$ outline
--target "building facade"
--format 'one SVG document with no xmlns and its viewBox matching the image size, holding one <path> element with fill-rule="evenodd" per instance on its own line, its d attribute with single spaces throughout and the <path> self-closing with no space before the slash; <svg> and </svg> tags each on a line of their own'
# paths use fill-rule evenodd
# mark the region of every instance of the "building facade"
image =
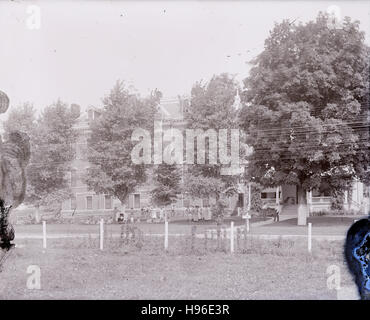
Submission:
<svg viewBox="0 0 370 320">
<path fill-rule="evenodd" d="M 72 164 L 72 169 L 69 176 L 73 197 L 62 203 L 62 217 L 77 219 L 95 216 L 104 217 L 113 217 L 115 207 L 120 210 L 124 207 L 138 213 L 144 208 L 151 206 L 151 191 L 153 187 L 152 174 L 148 173 L 148 179 L 144 184 L 137 187 L 127 198 L 126 203 L 121 204 L 119 200 L 108 194 L 97 194 L 90 190 L 82 180 L 89 166 L 87 158 L 87 141 L 89 134 L 89 124 L 100 116 L 102 112 L 97 108 L 91 107 L 80 115 L 75 128 L 79 134 L 76 143 L 76 157 Z M 163 131 L 173 128 L 181 130 L 185 129 L 186 125 L 184 118 L 184 112 L 186 112 L 187 98 L 178 98 L 162 100 L 159 106 L 159 110 L 154 119 L 161 124 Z M 297 187 L 292 185 L 285 185 L 274 188 L 267 188 L 261 191 L 261 199 L 268 206 L 273 207 L 279 202 L 284 204 L 283 213 L 297 215 Z M 354 181 L 351 193 L 345 192 L 345 208 L 362 211 L 366 205 L 364 196 L 368 191 L 361 182 Z M 250 198 L 248 185 L 240 184 L 237 192 L 234 196 L 226 198 L 229 204 L 229 213 L 238 214 L 238 208 L 248 207 L 248 202 Z M 306 193 L 310 212 L 326 210 L 330 208 L 331 200 L 330 195 L 317 191 Z M 216 199 L 190 199 L 185 195 L 179 195 L 177 200 L 174 204 L 175 210 L 182 210 L 191 204 L 206 207 L 214 203 Z M 186 170 L 185 166 L 179 165 L 179 170 Z"/>
</svg>

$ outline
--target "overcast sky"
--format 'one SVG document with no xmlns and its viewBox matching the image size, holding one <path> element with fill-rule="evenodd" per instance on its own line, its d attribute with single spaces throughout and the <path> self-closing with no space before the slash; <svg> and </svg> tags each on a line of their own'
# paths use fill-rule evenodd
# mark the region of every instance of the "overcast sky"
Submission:
<svg viewBox="0 0 370 320">
<path fill-rule="evenodd" d="M 248 74 L 249 67 L 246 62 L 257 55 L 263 48 L 263 43 L 274 23 L 287 18 L 305 21 L 314 19 L 319 11 L 326 11 L 329 6 L 336 5 L 340 8 L 342 16 L 348 16 L 361 21 L 361 29 L 367 32 L 365 41 L 369 44 L 370 16 L 370 1 L 317 1 L 257 2 L 249 1 L 231 2 L 215 1 L 211 2 L 167 1 L 134 2 L 122 1 L 62 1 L 56 2 L 30 1 L 1 1 L 0 7 L 0 89 L 9 95 L 12 107 L 29 100 L 38 108 L 42 108 L 59 98 L 69 103 L 78 103 L 84 108 L 88 105 L 101 105 L 101 98 L 108 93 L 118 78 L 136 87 L 139 92 L 145 95 L 152 89 L 157 88 L 167 96 L 175 96 L 179 94 L 189 94 L 192 84 L 199 79 L 207 80 L 214 74 L 225 72 L 236 74 L 239 80 Z M 41 28 L 29 30 L 27 9 L 33 3 L 41 8 Z"/>
</svg>

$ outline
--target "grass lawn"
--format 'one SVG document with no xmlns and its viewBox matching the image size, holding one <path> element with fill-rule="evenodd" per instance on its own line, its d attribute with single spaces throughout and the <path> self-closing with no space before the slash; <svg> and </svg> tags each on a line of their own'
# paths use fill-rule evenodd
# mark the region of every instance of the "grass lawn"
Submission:
<svg viewBox="0 0 370 320">
<path fill-rule="evenodd" d="M 169 233 L 174 234 L 190 234 L 193 225 L 197 226 L 197 232 L 203 232 L 208 229 L 216 229 L 217 225 L 214 220 L 206 221 L 193 222 L 183 219 L 169 220 Z M 69 224 L 47 224 L 47 230 L 48 234 L 94 234 L 99 232 L 99 225 Z M 141 222 L 136 224 L 144 233 L 153 234 L 164 234 L 164 223 L 153 223 Z M 25 234 L 42 234 L 42 225 L 40 224 L 32 225 L 14 225 L 16 233 Z M 231 217 L 225 219 L 222 225 L 223 228 L 230 227 L 230 222 L 234 220 L 234 225 L 237 226 L 244 224 L 246 222 L 240 217 Z M 122 226 L 121 224 L 107 224 L 106 229 L 108 233 L 119 234 Z M 252 223 L 257 222 L 264 221 L 264 218 L 253 217 L 250 222 Z"/>
<path fill-rule="evenodd" d="M 104 251 L 97 250 L 99 239 L 57 239 L 48 241 L 48 249 L 43 253 L 40 241 L 34 240 L 17 241 L 17 247 L 7 261 L 0 275 L 0 299 L 336 299 L 336 292 L 327 289 L 327 266 L 335 264 L 341 268 L 342 286 L 353 283 L 343 262 L 342 242 L 314 242 L 312 255 L 306 252 L 304 243 L 289 241 L 267 241 L 253 240 L 240 244 L 236 253 L 232 254 L 214 250 L 216 243 L 209 241 L 206 250 L 204 240 L 196 239 L 191 248 L 188 237 L 170 237 L 168 253 L 163 251 L 163 239 L 149 237 L 145 239 L 141 249 L 131 245 L 121 245 L 118 240 L 108 239 Z M 27 272 L 28 265 L 38 265 L 41 270 L 41 290 L 30 290 L 26 288 Z"/>
<path fill-rule="evenodd" d="M 308 218 L 308 222 L 312 222 L 312 231 L 313 235 L 339 235 L 344 236 L 348 229 L 355 219 L 361 219 L 361 216 L 351 217 L 334 216 L 330 217 L 326 216 Z M 255 234 L 280 235 L 307 235 L 307 226 L 297 226 L 297 219 L 295 218 L 259 226 L 253 224 L 264 220 L 261 218 L 251 218 L 251 233 Z M 62 234 L 66 235 L 81 234 L 99 234 L 99 225 L 67 224 L 47 224 L 47 233 L 50 235 Z M 216 221 L 211 221 L 193 222 L 181 219 L 179 220 L 171 220 L 169 223 L 169 234 L 190 234 L 192 225 L 196 225 L 197 229 L 197 233 L 203 233 L 208 229 L 216 229 Z M 164 223 L 153 223 L 141 222 L 136 224 L 145 234 L 164 234 Z M 16 235 L 42 235 L 42 227 L 39 223 L 38 225 L 15 225 Z M 243 225 L 245 221 L 239 217 L 226 218 L 222 225 L 223 228 L 230 228 L 230 221 L 234 221 L 235 226 Z M 107 234 L 120 234 L 122 225 L 118 224 L 108 224 L 105 226 Z"/>
<path fill-rule="evenodd" d="M 353 223 L 355 218 L 358 220 L 366 216 L 355 216 L 351 217 L 339 216 L 323 216 L 319 217 L 309 217 L 307 220 L 308 223 L 312 223 L 312 235 L 341 235 L 345 236 L 349 228 Z M 292 234 L 297 235 L 307 235 L 307 226 L 297 226 L 297 218 L 290 219 L 261 226 L 257 228 L 254 228 L 252 232 L 256 234 L 273 234 L 282 235 L 286 234 L 288 235 Z"/>
</svg>

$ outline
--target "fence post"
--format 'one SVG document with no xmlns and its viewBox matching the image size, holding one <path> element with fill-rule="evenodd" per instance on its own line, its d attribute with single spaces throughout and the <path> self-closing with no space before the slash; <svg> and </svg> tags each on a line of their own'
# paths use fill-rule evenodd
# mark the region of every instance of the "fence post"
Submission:
<svg viewBox="0 0 370 320">
<path fill-rule="evenodd" d="M 46 249 L 47 248 L 47 244 L 46 231 L 46 221 L 42 221 L 43 229 L 43 249 Z"/>
<path fill-rule="evenodd" d="M 100 250 L 103 250 L 104 236 L 104 221 L 102 218 L 100 221 Z"/>
<path fill-rule="evenodd" d="M 234 253 L 234 223 L 235 222 L 231 221 L 230 234 L 230 252 L 233 253 Z"/>
<path fill-rule="evenodd" d="M 164 247 L 166 251 L 168 248 L 168 221 L 165 221 L 165 232 Z"/>
<path fill-rule="evenodd" d="M 217 234 L 217 250 L 220 250 L 221 248 L 221 229 L 220 225 L 217 225 L 217 232 L 216 230 Z"/>
<path fill-rule="evenodd" d="M 236 233 L 237 231 L 236 238 L 236 249 L 239 250 L 240 246 L 240 228 L 237 228 Z"/>
<path fill-rule="evenodd" d="M 308 223 L 308 252 L 311 253 L 312 249 L 312 223 Z"/>
<path fill-rule="evenodd" d="M 207 230 L 205 230 L 204 235 L 204 243 L 205 251 L 207 251 L 207 241 L 208 235 Z"/>
</svg>

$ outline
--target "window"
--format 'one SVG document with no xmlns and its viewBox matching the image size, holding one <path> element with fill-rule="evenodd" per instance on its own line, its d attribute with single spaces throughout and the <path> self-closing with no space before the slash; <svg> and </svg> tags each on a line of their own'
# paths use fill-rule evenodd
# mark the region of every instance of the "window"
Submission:
<svg viewBox="0 0 370 320">
<path fill-rule="evenodd" d="M 319 188 L 312 190 L 312 196 L 315 197 L 330 197 L 331 195 L 331 190 L 329 182 L 324 179 L 321 183 Z"/>
<path fill-rule="evenodd" d="M 71 187 L 76 187 L 77 185 L 77 170 L 73 169 L 71 171 Z"/>
<path fill-rule="evenodd" d="M 209 199 L 208 198 L 204 198 L 203 201 L 203 207 L 209 207 Z"/>
<path fill-rule="evenodd" d="M 105 209 L 112 209 L 112 197 L 108 195 L 105 195 Z"/>
<path fill-rule="evenodd" d="M 319 190 L 316 189 L 312 190 L 312 196 L 315 197 L 330 197 L 330 191 L 328 190 Z"/>
<path fill-rule="evenodd" d="M 134 194 L 134 208 L 140 208 L 140 194 Z"/>
<path fill-rule="evenodd" d="M 276 193 L 274 192 L 262 192 L 261 194 L 261 198 L 264 199 L 275 199 L 276 197 Z"/>
<path fill-rule="evenodd" d="M 244 207 L 244 195 L 243 193 L 239 193 L 238 196 L 238 200 L 237 207 L 241 207 L 240 208 Z"/>
<path fill-rule="evenodd" d="M 86 206 L 88 210 L 91 210 L 92 208 L 92 196 L 87 196 L 86 199 Z"/>
<path fill-rule="evenodd" d="M 77 204 L 76 195 L 72 195 L 71 200 L 70 198 L 71 202 L 71 210 L 75 210 L 77 208 Z"/>
</svg>

